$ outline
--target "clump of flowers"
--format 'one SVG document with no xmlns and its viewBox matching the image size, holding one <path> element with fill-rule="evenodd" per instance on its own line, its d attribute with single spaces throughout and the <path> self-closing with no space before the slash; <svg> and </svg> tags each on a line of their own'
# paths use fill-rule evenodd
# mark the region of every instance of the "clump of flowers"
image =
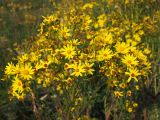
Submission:
<svg viewBox="0 0 160 120">
<path fill-rule="evenodd" d="M 55 100 L 60 100 L 67 107 L 63 99 L 67 94 L 73 104 L 68 105 L 68 111 L 73 112 L 75 118 L 74 111 L 79 111 L 84 104 L 84 99 L 88 91 L 83 91 L 84 87 L 88 84 L 88 87 L 95 86 L 95 91 L 93 87 L 91 92 L 95 92 L 97 87 L 101 87 L 100 83 L 105 78 L 106 89 L 109 89 L 114 100 L 124 99 L 128 102 L 124 102 L 127 112 L 132 112 L 139 105 L 134 100 L 134 96 L 144 84 L 146 76 L 150 69 L 151 65 L 148 58 L 151 51 L 141 42 L 145 33 L 143 23 L 133 21 L 127 18 L 125 19 L 120 19 L 118 23 L 115 14 L 113 17 L 107 14 L 101 9 L 98 14 L 94 13 L 97 8 L 101 8 L 101 4 L 97 2 L 92 2 L 85 4 L 80 4 L 76 7 L 70 6 L 67 11 L 60 10 L 49 16 L 43 17 L 43 21 L 40 25 L 39 33 L 36 40 L 32 42 L 28 51 L 22 51 L 26 54 L 19 54 L 16 61 L 7 64 L 5 71 L 6 78 L 10 83 L 10 87 L 9 92 L 11 99 L 16 98 L 19 100 L 24 100 L 30 93 L 36 89 L 40 89 L 44 91 L 50 89 L 56 96 Z M 58 105 L 57 112 L 62 113 L 61 105 Z M 87 99 L 90 99 L 94 96 L 90 95 Z M 79 98 L 79 104 L 75 102 Z M 58 95 L 60 99 L 57 99 Z"/>
</svg>

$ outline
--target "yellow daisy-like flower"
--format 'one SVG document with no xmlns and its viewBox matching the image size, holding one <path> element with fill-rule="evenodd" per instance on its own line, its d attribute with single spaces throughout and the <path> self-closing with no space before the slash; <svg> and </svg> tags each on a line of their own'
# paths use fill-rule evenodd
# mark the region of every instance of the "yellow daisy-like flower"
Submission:
<svg viewBox="0 0 160 120">
<path fill-rule="evenodd" d="M 119 41 L 115 46 L 117 53 L 120 53 L 125 54 L 129 52 L 129 45 L 123 42 L 120 43 Z"/>
<path fill-rule="evenodd" d="M 114 87 L 118 86 L 118 81 L 117 80 L 109 79 L 107 81 L 107 85 L 110 87 Z"/>
<path fill-rule="evenodd" d="M 140 42 L 141 40 L 141 36 L 140 38 L 139 34 L 134 34 L 133 37 L 137 42 Z"/>
<path fill-rule="evenodd" d="M 127 91 L 127 96 L 131 97 L 130 96 L 132 95 L 132 91 L 130 90 Z"/>
<path fill-rule="evenodd" d="M 129 113 L 133 112 L 133 108 L 129 107 L 128 110 Z"/>
<path fill-rule="evenodd" d="M 81 8 L 84 10 L 86 10 L 88 7 L 89 9 L 93 8 L 93 3 L 87 3 Z"/>
<path fill-rule="evenodd" d="M 65 56 L 66 59 L 70 59 L 74 57 L 76 54 L 75 47 L 74 47 L 71 45 L 66 45 L 68 46 L 64 46 L 61 50 L 61 54 Z"/>
<path fill-rule="evenodd" d="M 123 57 L 125 58 L 122 58 L 122 62 L 128 66 L 129 67 L 131 67 L 133 64 L 133 66 L 137 66 L 139 61 L 136 59 L 138 58 L 132 55 L 128 54 Z"/>
<path fill-rule="evenodd" d="M 120 85 L 119 83 L 119 87 L 123 89 L 126 88 L 127 85 L 125 83 L 121 83 Z"/>
<path fill-rule="evenodd" d="M 91 64 L 87 62 L 85 62 L 85 67 L 84 68 L 86 73 L 91 74 L 92 76 L 94 69 L 92 69 L 92 65 L 93 67 L 94 63 Z"/>
<path fill-rule="evenodd" d="M 67 38 L 71 36 L 70 31 L 67 27 L 63 26 L 60 30 L 59 32 L 61 37 Z"/>
<path fill-rule="evenodd" d="M 141 75 L 137 68 L 131 68 L 133 69 L 129 69 L 129 72 L 125 72 L 126 75 L 129 75 L 129 77 L 127 81 L 128 82 L 130 82 L 132 78 L 136 81 L 138 82 L 137 76 L 138 77 L 140 75 Z"/>
<path fill-rule="evenodd" d="M 112 58 L 113 56 L 113 55 L 112 51 L 108 48 L 103 48 L 99 51 L 98 52 L 98 57 L 97 55 L 98 59 L 97 57 L 98 61 L 108 60 Z"/>
<path fill-rule="evenodd" d="M 18 80 L 20 79 L 16 76 L 12 82 L 12 87 L 11 85 L 12 91 L 13 92 L 22 93 L 24 90 L 23 86 L 24 86 L 21 80 Z"/>
<path fill-rule="evenodd" d="M 33 74 L 34 74 L 34 70 L 33 70 L 31 65 L 29 64 L 24 64 L 26 65 L 21 65 L 19 69 L 20 69 L 20 77 L 24 79 L 29 80 L 31 79 Z"/>
<path fill-rule="evenodd" d="M 79 77 L 77 76 L 82 76 L 83 73 L 85 73 L 85 68 L 84 64 L 83 66 L 81 62 L 77 63 L 78 62 L 75 62 L 72 67 L 74 71 L 73 72 L 71 75 L 74 76 Z"/>
<path fill-rule="evenodd" d="M 144 55 L 142 51 L 138 50 L 136 50 L 135 49 L 134 54 L 138 59 L 145 61 L 147 61 L 147 56 Z"/>
<path fill-rule="evenodd" d="M 133 105 L 134 108 L 138 107 L 138 103 L 134 102 Z"/>
<path fill-rule="evenodd" d="M 21 56 L 18 56 L 18 60 L 22 63 L 26 62 L 29 58 L 28 54 L 25 54 Z"/>
<path fill-rule="evenodd" d="M 114 91 L 114 95 L 118 98 L 123 96 L 123 92 L 118 91 Z"/>
<path fill-rule="evenodd" d="M 8 63 L 8 64 L 5 69 L 5 74 L 8 75 L 13 75 L 14 73 L 14 71 L 15 67 L 13 63 Z"/>
</svg>

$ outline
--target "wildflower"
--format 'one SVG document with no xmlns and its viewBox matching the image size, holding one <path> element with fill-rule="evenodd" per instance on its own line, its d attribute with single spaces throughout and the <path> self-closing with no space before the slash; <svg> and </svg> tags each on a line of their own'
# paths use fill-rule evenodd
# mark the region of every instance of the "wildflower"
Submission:
<svg viewBox="0 0 160 120">
<path fill-rule="evenodd" d="M 66 70 L 70 69 L 70 67 L 71 69 L 73 65 L 71 64 L 65 63 L 64 68 Z"/>
<path fill-rule="evenodd" d="M 135 50 L 134 53 L 135 56 L 141 60 L 146 61 L 147 61 L 147 56 L 144 55 L 142 51 L 138 50 Z"/>
<path fill-rule="evenodd" d="M 121 83 L 119 86 L 119 87 L 124 89 L 125 87 L 126 89 L 126 84 L 125 83 Z"/>
<path fill-rule="evenodd" d="M 18 80 L 20 79 L 16 76 L 12 82 L 12 90 L 13 92 L 22 93 L 24 91 L 23 84 L 21 80 Z"/>
<path fill-rule="evenodd" d="M 125 4 L 128 4 L 129 2 L 129 0 L 125 0 Z"/>
<path fill-rule="evenodd" d="M 114 95 L 118 98 L 123 96 L 123 92 L 118 91 L 114 91 Z"/>
<path fill-rule="evenodd" d="M 108 60 L 112 58 L 113 56 L 113 55 L 112 51 L 108 48 L 102 48 L 102 49 L 98 51 L 98 56 L 97 57 L 99 58 L 97 58 L 99 61 Z"/>
<path fill-rule="evenodd" d="M 133 104 L 134 109 L 135 108 L 139 106 L 138 105 L 135 101 Z"/>
<path fill-rule="evenodd" d="M 73 39 L 69 41 L 66 42 L 70 45 L 76 46 L 81 44 L 80 43 L 78 40 L 78 39 Z"/>
<path fill-rule="evenodd" d="M 120 53 L 125 54 L 129 52 L 129 45 L 123 42 L 122 43 L 118 42 L 115 46 L 117 52 Z"/>
<path fill-rule="evenodd" d="M 151 50 L 147 48 L 145 48 L 144 51 L 144 53 L 148 55 L 149 54 L 151 53 Z"/>
<path fill-rule="evenodd" d="M 129 114 L 130 113 L 134 111 L 133 110 L 130 106 L 128 109 Z"/>
<path fill-rule="evenodd" d="M 139 34 L 134 34 L 133 37 L 137 42 L 140 42 L 141 40 L 141 36 L 140 38 Z"/>
<path fill-rule="evenodd" d="M 127 96 L 129 96 L 129 98 L 132 94 L 133 93 L 129 90 L 128 92 L 127 90 Z"/>
<path fill-rule="evenodd" d="M 126 100 L 125 102 L 125 106 L 127 109 L 130 103 L 129 100 Z"/>
<path fill-rule="evenodd" d="M 63 26 L 60 30 L 59 32 L 61 37 L 67 38 L 71 36 L 70 32 L 69 34 L 70 31 L 67 27 Z"/>
<path fill-rule="evenodd" d="M 140 75 L 141 75 L 137 69 L 138 68 L 133 68 L 131 69 L 130 67 L 129 72 L 125 72 L 126 75 L 129 75 L 129 77 L 127 81 L 128 82 L 130 82 L 132 78 L 136 81 L 138 82 L 138 81 L 137 77 Z"/>
<path fill-rule="evenodd" d="M 32 51 L 30 55 L 29 58 L 30 56 L 30 61 L 33 62 L 38 61 L 38 56 L 33 52 Z"/>
<path fill-rule="evenodd" d="M 137 84 L 135 87 L 136 90 L 139 90 L 139 86 Z"/>
<path fill-rule="evenodd" d="M 61 50 L 61 54 L 65 56 L 66 59 L 70 59 L 74 57 L 76 54 L 75 49 L 76 48 L 71 45 L 66 45 L 68 46 L 64 46 Z"/>
<path fill-rule="evenodd" d="M 48 66 L 52 63 L 52 59 L 47 59 L 49 60 L 40 60 L 40 65 L 39 63 L 40 66 L 38 67 L 44 68 L 48 68 Z"/>
<path fill-rule="evenodd" d="M 14 71 L 15 67 L 13 63 L 11 62 L 10 64 L 9 62 L 5 69 L 5 74 L 8 75 L 13 75 L 14 73 Z"/>
<path fill-rule="evenodd" d="M 77 76 L 82 76 L 82 73 L 85 73 L 85 67 L 84 69 L 85 66 L 80 63 L 82 62 L 76 63 L 78 62 L 75 62 L 72 67 L 74 71 L 73 72 L 71 75 L 74 76 L 79 77 Z"/>
<path fill-rule="evenodd" d="M 133 64 L 134 66 L 138 65 L 139 60 L 138 62 L 137 57 L 136 57 L 132 55 L 128 54 L 123 57 L 125 58 L 122 58 L 122 62 L 128 66 L 129 67 L 131 67 Z"/>
<path fill-rule="evenodd" d="M 19 69 L 20 69 L 20 74 L 21 78 L 23 78 L 27 80 L 31 79 L 33 74 L 34 74 L 34 70 L 33 70 L 31 65 L 29 64 L 24 64 L 26 65 L 21 65 Z"/>
<path fill-rule="evenodd" d="M 22 63 L 26 62 L 29 58 L 28 54 L 25 54 L 21 56 L 18 56 L 18 60 Z"/>
<path fill-rule="evenodd" d="M 87 3 L 81 8 L 84 10 L 86 10 L 88 7 L 89 9 L 93 8 L 93 3 Z"/>
<path fill-rule="evenodd" d="M 83 17 L 83 21 L 81 29 L 84 30 L 82 29 L 86 30 L 90 29 L 90 25 L 92 22 L 92 20 L 90 16 L 88 15 L 84 15 Z"/>
<path fill-rule="evenodd" d="M 92 69 L 92 67 L 94 64 L 95 63 L 90 64 L 87 62 L 85 62 L 85 67 L 84 68 L 86 73 L 91 74 L 92 76 L 94 69 Z"/>
<path fill-rule="evenodd" d="M 109 79 L 108 81 L 107 79 L 107 84 L 109 87 L 113 87 L 118 86 L 118 81 L 116 80 Z"/>
<path fill-rule="evenodd" d="M 104 27 L 106 20 L 106 16 L 107 15 L 103 14 L 99 16 L 98 17 L 98 22 L 97 20 L 99 27 Z"/>
</svg>

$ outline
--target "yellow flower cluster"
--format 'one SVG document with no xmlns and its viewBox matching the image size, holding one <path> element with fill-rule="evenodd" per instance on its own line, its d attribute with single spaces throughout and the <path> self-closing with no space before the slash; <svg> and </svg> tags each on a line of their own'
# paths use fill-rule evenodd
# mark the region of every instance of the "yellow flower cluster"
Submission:
<svg viewBox="0 0 160 120">
<path fill-rule="evenodd" d="M 120 19 L 118 23 L 116 16 L 112 12 L 110 15 L 101 10 L 98 14 L 94 13 L 95 9 L 100 6 L 98 3 L 92 2 L 81 6 L 68 8 L 68 10 L 62 14 L 60 10 L 52 15 L 43 17 L 43 21 L 40 25 L 39 33 L 36 40 L 32 44 L 28 51 L 24 51 L 26 54 L 18 55 L 16 64 L 10 63 L 6 66 L 5 73 L 9 80 L 11 80 L 11 89 L 9 93 L 19 99 L 24 99 L 28 92 L 33 88 L 33 83 L 40 87 L 44 88 L 52 86 L 56 92 L 63 94 L 65 90 L 69 89 L 73 84 L 80 80 L 85 82 L 86 79 L 91 81 L 96 78 L 93 76 L 100 76 L 100 78 L 106 78 L 106 83 L 116 98 L 126 97 L 126 98 L 134 96 L 134 91 L 137 91 L 140 85 L 143 84 L 147 73 L 149 72 L 151 65 L 148 59 L 150 53 L 150 49 L 146 48 L 145 44 L 141 44 L 143 37 L 145 34 L 144 27 L 143 23 L 133 21 L 127 18 L 125 19 Z M 111 20 L 112 14 L 113 14 L 113 18 Z M 128 3 L 126 0 L 126 4 Z"/>
</svg>

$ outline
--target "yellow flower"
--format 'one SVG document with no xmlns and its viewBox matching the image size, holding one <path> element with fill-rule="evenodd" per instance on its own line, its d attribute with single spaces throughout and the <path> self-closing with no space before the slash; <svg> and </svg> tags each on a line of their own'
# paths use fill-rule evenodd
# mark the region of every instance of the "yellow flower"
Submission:
<svg viewBox="0 0 160 120">
<path fill-rule="evenodd" d="M 135 101 L 133 104 L 134 109 L 135 108 L 139 106 L 138 105 Z"/>
<path fill-rule="evenodd" d="M 73 64 L 71 64 L 65 63 L 64 66 L 64 70 L 68 70 L 68 69 L 72 68 Z"/>
<path fill-rule="evenodd" d="M 82 76 L 83 73 L 85 73 L 85 67 L 84 69 L 85 66 L 80 63 L 82 62 L 76 63 L 78 62 L 75 62 L 72 67 L 74 71 L 73 72 L 71 75 L 74 76 L 79 77 L 77 76 Z"/>
<path fill-rule="evenodd" d="M 118 98 L 123 96 L 123 92 L 118 91 L 114 91 L 114 95 Z"/>
<path fill-rule="evenodd" d="M 64 40 L 64 44 L 65 44 L 76 46 L 80 45 L 80 43 L 78 39 L 71 39 L 73 40 L 66 41 L 66 44 L 65 42 Z"/>
<path fill-rule="evenodd" d="M 33 62 L 38 61 L 38 57 L 40 56 L 38 56 L 33 52 L 31 52 L 29 58 L 30 56 L 30 61 Z"/>
<path fill-rule="evenodd" d="M 139 50 L 135 50 L 134 53 L 135 56 L 139 59 L 144 60 L 142 61 L 147 61 L 147 56 L 146 56 L 142 53 L 143 52 Z"/>
<path fill-rule="evenodd" d="M 98 15 L 98 19 L 97 24 L 98 22 L 99 27 L 104 27 L 106 20 L 106 16 L 107 15 L 103 14 L 99 16 Z"/>
<path fill-rule="evenodd" d="M 29 64 L 23 64 L 25 65 L 21 65 L 19 69 L 20 69 L 20 74 L 21 78 L 28 80 L 31 79 L 33 74 L 34 74 L 34 70 L 33 70 L 31 65 Z"/>
<path fill-rule="evenodd" d="M 10 64 L 9 62 L 5 69 L 5 74 L 8 75 L 13 75 L 14 73 L 15 67 L 13 63 L 11 62 Z"/>
<path fill-rule="evenodd" d="M 109 79 L 107 81 L 107 85 L 110 87 L 114 87 L 118 85 L 118 81 L 117 80 Z"/>
<path fill-rule="evenodd" d="M 27 61 L 29 58 L 28 54 L 25 54 L 21 56 L 18 56 L 18 60 L 23 63 Z"/>
<path fill-rule="evenodd" d="M 84 10 L 86 10 L 88 7 L 89 9 L 93 8 L 93 3 L 87 3 L 81 8 Z"/>
<path fill-rule="evenodd" d="M 137 84 L 135 87 L 136 90 L 139 90 L 139 86 Z"/>
<path fill-rule="evenodd" d="M 82 27 L 81 25 L 81 30 L 89 30 L 90 29 L 90 25 L 92 22 L 92 20 L 90 16 L 88 15 L 84 15 L 83 18 Z"/>
<path fill-rule="evenodd" d="M 108 60 L 112 58 L 113 56 L 113 55 L 112 51 L 108 48 L 102 48 L 102 49 L 98 51 L 98 56 L 97 57 L 99 58 L 97 58 L 99 61 Z"/>
<path fill-rule="evenodd" d="M 139 60 L 138 62 L 137 57 L 136 57 L 132 55 L 128 54 L 123 57 L 125 58 L 122 58 L 122 62 L 128 66 L 129 67 L 131 67 L 133 64 L 134 66 L 138 65 Z"/>
<path fill-rule="evenodd" d="M 137 42 L 140 42 L 141 40 L 141 36 L 140 38 L 139 34 L 134 34 L 133 37 Z"/>
<path fill-rule="evenodd" d="M 92 70 L 92 66 L 94 65 L 94 63 L 90 64 L 87 62 L 85 62 L 85 67 L 84 65 L 85 72 L 92 75 L 94 70 L 93 68 Z"/>
<path fill-rule="evenodd" d="M 128 109 L 129 114 L 130 113 L 134 110 L 130 107 Z"/>
<path fill-rule="evenodd" d="M 140 75 L 141 75 L 138 70 L 137 68 L 133 68 L 131 69 L 130 67 L 129 72 L 125 72 L 126 75 L 129 75 L 129 77 L 127 81 L 128 82 L 130 82 L 132 78 L 136 81 L 138 82 L 137 76 L 138 77 Z"/>
<path fill-rule="evenodd" d="M 24 86 L 21 80 L 18 80 L 20 79 L 16 76 L 12 82 L 12 87 L 11 87 L 13 92 L 22 93 L 24 90 L 23 86 Z"/>
<path fill-rule="evenodd" d="M 125 0 L 125 4 L 128 4 L 129 2 L 129 0 Z"/>
<path fill-rule="evenodd" d="M 61 37 L 67 38 L 71 36 L 70 32 L 69 34 L 70 31 L 67 27 L 63 26 L 60 30 L 59 32 Z"/>
<path fill-rule="evenodd" d="M 43 66 L 41 62 L 37 62 L 34 68 L 35 68 L 36 71 L 43 68 Z"/>
<path fill-rule="evenodd" d="M 148 55 L 149 54 L 151 53 L 151 50 L 147 48 L 145 48 L 144 51 L 144 53 Z"/>
<path fill-rule="evenodd" d="M 123 89 L 126 88 L 126 84 L 125 83 L 121 83 L 120 85 L 119 83 L 119 87 Z"/>
<path fill-rule="evenodd" d="M 129 98 L 132 94 L 131 90 L 128 90 L 127 92 L 127 96 L 129 96 Z"/>
<path fill-rule="evenodd" d="M 125 102 L 125 106 L 127 109 L 130 103 L 127 99 Z"/>
<path fill-rule="evenodd" d="M 70 59 L 74 57 L 76 54 L 75 49 L 76 48 L 71 45 L 66 45 L 68 46 L 64 46 L 61 50 L 61 54 L 65 56 L 66 59 Z"/>
<path fill-rule="evenodd" d="M 119 43 L 121 42 L 117 42 L 117 44 L 115 46 L 117 52 L 120 53 L 125 54 L 129 52 L 129 45 L 123 42 Z"/>
</svg>

